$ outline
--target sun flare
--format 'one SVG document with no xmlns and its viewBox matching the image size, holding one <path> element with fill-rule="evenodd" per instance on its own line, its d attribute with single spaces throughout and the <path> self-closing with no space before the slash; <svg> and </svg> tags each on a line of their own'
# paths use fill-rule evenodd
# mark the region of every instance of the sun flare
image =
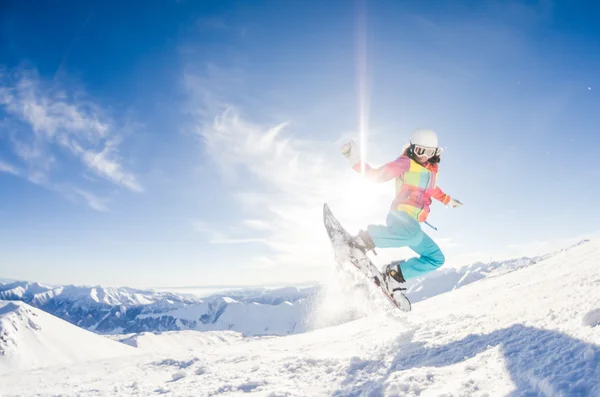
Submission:
<svg viewBox="0 0 600 397">
<path fill-rule="evenodd" d="M 362 228 L 365 228 L 367 224 L 382 220 L 388 204 L 389 196 L 389 186 L 385 187 L 374 183 L 357 173 L 340 179 L 335 185 L 328 187 L 332 190 L 331 198 L 335 197 L 332 204 L 335 209 L 336 215 L 344 225 L 349 232 L 355 232 Z"/>
</svg>

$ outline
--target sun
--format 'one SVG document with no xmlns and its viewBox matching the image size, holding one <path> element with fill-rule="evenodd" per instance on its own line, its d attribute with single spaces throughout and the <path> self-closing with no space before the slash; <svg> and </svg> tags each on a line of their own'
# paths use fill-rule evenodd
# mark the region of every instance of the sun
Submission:
<svg viewBox="0 0 600 397">
<path fill-rule="evenodd" d="M 356 231 L 375 221 L 379 223 L 389 207 L 390 187 L 375 183 L 358 173 L 342 177 L 334 184 L 329 188 L 333 191 L 331 203 L 336 208 L 336 214 L 349 232 Z"/>
</svg>

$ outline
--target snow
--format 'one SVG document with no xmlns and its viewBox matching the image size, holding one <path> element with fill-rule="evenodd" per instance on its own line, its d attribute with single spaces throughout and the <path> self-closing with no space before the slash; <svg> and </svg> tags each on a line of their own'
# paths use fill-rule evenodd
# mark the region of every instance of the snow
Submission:
<svg viewBox="0 0 600 397">
<path fill-rule="evenodd" d="M 109 338 L 149 352 L 167 354 L 174 351 L 191 351 L 204 349 L 208 346 L 213 346 L 228 345 L 248 340 L 243 338 L 242 333 L 231 331 L 206 332 L 188 331 L 172 331 L 159 334 L 155 334 L 146 332 L 138 334 L 124 335 L 113 335 Z"/>
<path fill-rule="evenodd" d="M 289 302 L 284 302 L 277 305 L 265 305 L 257 303 L 248 304 L 244 304 L 236 302 L 228 305 L 226 310 L 218 319 L 214 324 L 215 328 L 220 329 L 230 328 L 228 324 L 238 324 L 237 330 L 246 335 L 282 335 L 294 333 L 298 330 L 302 330 L 306 329 L 304 324 L 300 323 L 302 318 L 306 317 L 304 313 L 305 309 L 303 305 L 294 305 Z"/>
<path fill-rule="evenodd" d="M 146 291 L 140 291 L 128 288 L 113 288 L 91 287 L 86 287 L 70 285 L 62 287 L 61 298 L 79 302 L 79 306 L 103 304 L 112 305 L 140 305 L 149 304 L 155 301 L 153 300 Z"/>
<path fill-rule="evenodd" d="M 8 284 L 0 285 L 0 299 L 22 299 L 27 296 L 31 295 L 32 296 L 38 294 L 44 293 L 52 289 L 52 287 L 49 287 L 36 282 L 32 283 L 20 281 L 16 281 Z"/>
<path fill-rule="evenodd" d="M 56 367 L 0 374 L 0 389 L 4 396 L 57 395 L 110 396 L 186 395 L 201 396 L 241 396 L 249 394 L 259 396 L 383 396 L 600 396 L 600 328 L 597 323 L 600 306 L 600 240 L 593 241 L 493 277 L 488 276 L 464 286 L 416 303 L 409 314 L 391 308 L 383 296 L 377 303 L 363 302 L 370 307 L 380 307 L 368 316 L 311 331 L 282 336 L 245 337 L 234 331 L 193 332 L 189 331 L 125 336 L 145 354 Z M 346 304 L 355 307 L 361 300 L 349 295 L 335 297 L 336 289 L 332 289 L 322 296 L 327 309 L 313 308 L 322 313 L 335 313 Z"/>
<path fill-rule="evenodd" d="M 172 381 L 174 382 L 187 376 L 187 374 L 185 371 L 181 370 L 176 372 L 172 375 Z"/>
<path fill-rule="evenodd" d="M 277 305 L 263 304 L 255 302 L 245 303 L 228 298 L 220 298 L 208 301 L 185 305 L 174 305 L 173 310 L 167 310 L 163 307 L 158 313 L 144 312 L 137 316 L 137 320 L 155 319 L 159 320 L 169 318 L 176 319 L 179 329 L 190 329 L 202 331 L 217 330 L 227 330 L 234 329 L 246 335 L 283 335 L 305 330 L 305 325 L 300 323 L 302 318 L 306 317 L 304 313 L 306 309 L 302 303 L 292 304 L 286 301 Z"/>
<path fill-rule="evenodd" d="M 68 285 L 66 286 L 47 286 L 36 282 L 16 281 L 8 284 L 0 284 L 0 299 L 9 300 L 22 300 L 35 305 L 43 305 L 48 299 L 59 298 L 63 301 L 68 301 L 74 303 L 74 307 L 80 307 L 106 305 L 120 306 L 147 305 L 163 299 L 175 298 L 178 301 L 186 301 L 187 295 L 177 295 L 166 293 L 139 290 L 128 288 L 110 288 Z"/>
<path fill-rule="evenodd" d="M 447 292 L 460 288 L 472 283 L 488 277 L 494 277 L 529 266 L 539 261 L 559 254 L 565 251 L 561 250 L 544 256 L 529 258 L 521 258 L 498 262 L 483 263 L 479 262 L 458 268 L 441 269 L 425 277 L 411 280 L 407 283 L 408 293 L 412 302 L 416 302 Z M 574 247 L 568 247 L 567 250 Z"/>
<path fill-rule="evenodd" d="M 600 325 L 600 308 L 597 308 L 586 313 L 583 317 L 582 321 L 583 325 L 590 326 L 592 327 Z"/>
<path fill-rule="evenodd" d="M 0 301 L 0 373 L 19 370 L 30 369 L 49 365 L 66 364 L 103 358 L 133 354 L 137 353 L 135 349 L 84 330 L 21 302 Z"/>
<path fill-rule="evenodd" d="M 4 286 L 0 286 L 0 299 L 11 300 L 20 300 L 83 328 L 101 334 L 129 333 L 150 331 L 155 332 L 190 329 L 203 331 L 212 330 L 237 330 L 247 335 L 279 334 L 283 335 L 298 332 L 302 332 L 306 329 L 299 325 L 315 287 L 302 289 L 293 287 L 271 289 L 261 288 L 254 288 L 231 292 L 231 297 L 220 293 L 202 300 L 198 297 L 161 292 L 136 290 L 129 288 L 111 288 L 76 286 L 72 285 L 48 287 L 40 284 L 27 282 L 17 282 Z M 262 325 L 257 322 L 257 318 L 265 319 Z M 232 312 L 220 319 L 227 310 Z"/>
</svg>

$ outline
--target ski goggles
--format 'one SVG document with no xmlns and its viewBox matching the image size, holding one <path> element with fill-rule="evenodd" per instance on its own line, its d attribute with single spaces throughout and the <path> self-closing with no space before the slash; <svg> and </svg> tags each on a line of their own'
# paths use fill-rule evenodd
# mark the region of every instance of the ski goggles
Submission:
<svg viewBox="0 0 600 397">
<path fill-rule="evenodd" d="M 413 151 L 417 156 L 430 158 L 441 152 L 442 151 L 438 148 L 424 147 L 425 146 L 414 145 L 413 150 Z"/>
</svg>

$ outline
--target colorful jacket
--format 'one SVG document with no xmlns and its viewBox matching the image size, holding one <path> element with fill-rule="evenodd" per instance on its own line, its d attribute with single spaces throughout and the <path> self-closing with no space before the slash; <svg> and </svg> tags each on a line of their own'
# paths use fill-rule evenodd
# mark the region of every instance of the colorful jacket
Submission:
<svg viewBox="0 0 600 397">
<path fill-rule="evenodd" d="M 401 157 L 380 167 L 375 169 L 364 162 L 365 175 L 370 179 L 376 182 L 384 182 L 396 177 L 396 195 L 391 205 L 390 210 L 404 211 L 420 222 L 424 222 L 429 215 L 432 198 L 436 199 L 444 204 L 448 204 L 451 199 L 451 197 L 443 192 L 436 184 L 438 172 L 438 164 L 428 164 L 424 167 L 407 156 L 403 155 Z M 362 171 L 360 162 L 353 168 L 358 172 Z"/>
</svg>

